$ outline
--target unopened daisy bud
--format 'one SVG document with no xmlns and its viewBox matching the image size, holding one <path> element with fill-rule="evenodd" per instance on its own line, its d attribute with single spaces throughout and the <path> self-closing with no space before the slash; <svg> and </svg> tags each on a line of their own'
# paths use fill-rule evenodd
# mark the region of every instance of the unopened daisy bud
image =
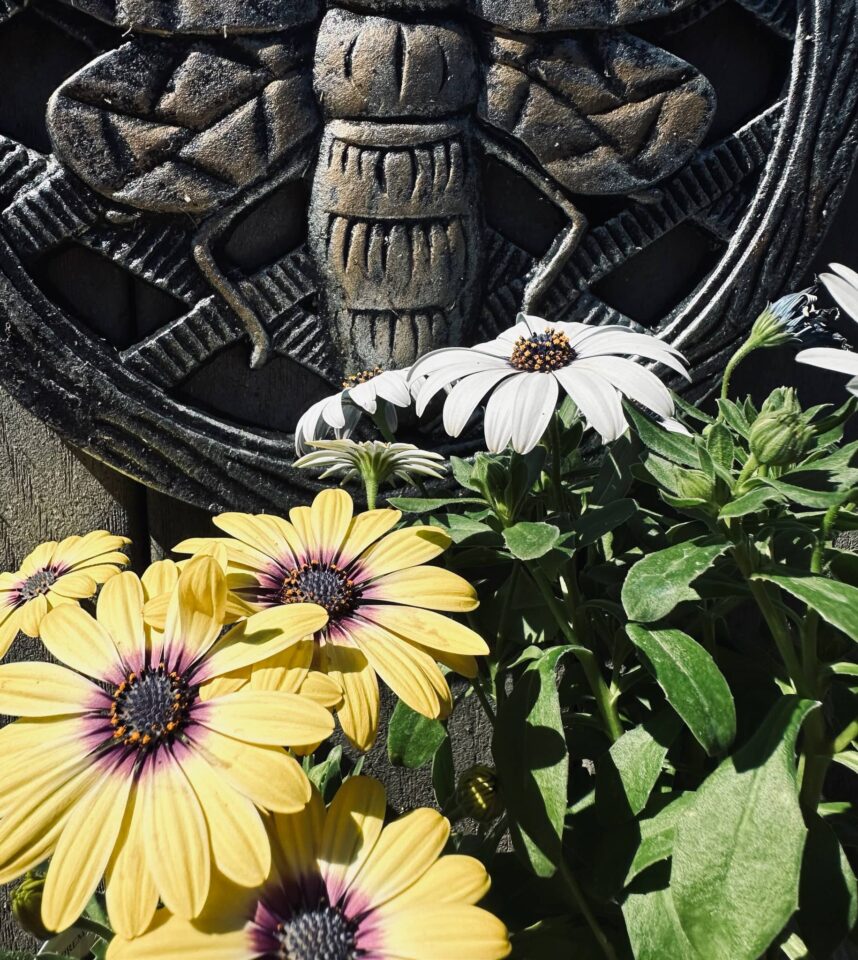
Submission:
<svg viewBox="0 0 858 960">
<path fill-rule="evenodd" d="M 503 813 L 504 807 L 497 775 L 494 769 L 484 765 L 475 765 L 463 773 L 457 785 L 456 794 L 457 805 L 461 815 L 481 823 L 488 823 L 496 819 Z"/>
<path fill-rule="evenodd" d="M 684 499 L 695 499 L 709 501 L 715 491 L 715 481 L 701 470 L 691 469 L 682 472 L 677 481 L 677 494 Z"/>
<path fill-rule="evenodd" d="M 814 435 L 813 428 L 807 423 L 803 414 L 789 405 L 781 408 L 761 413 L 752 426 L 750 436 L 750 449 L 759 464 L 766 466 L 787 466 L 797 463 L 809 447 Z"/>
<path fill-rule="evenodd" d="M 12 912 L 19 926 L 25 931 L 42 941 L 51 939 L 55 934 L 47 930 L 43 924 L 41 911 L 43 894 L 45 885 L 45 878 L 31 871 L 13 892 L 11 899 L 11 906 Z"/>
<path fill-rule="evenodd" d="M 766 307 L 753 324 L 748 342 L 752 349 L 776 347 L 799 339 L 803 333 L 810 329 L 807 317 L 817 299 L 808 289 L 784 297 Z"/>
</svg>

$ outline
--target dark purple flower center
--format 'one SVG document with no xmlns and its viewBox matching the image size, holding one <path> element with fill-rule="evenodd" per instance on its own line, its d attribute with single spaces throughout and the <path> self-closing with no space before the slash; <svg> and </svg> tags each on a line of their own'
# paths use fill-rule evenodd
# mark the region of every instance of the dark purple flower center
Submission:
<svg viewBox="0 0 858 960">
<path fill-rule="evenodd" d="M 38 571 L 29 577 L 19 589 L 19 595 L 21 600 L 27 602 L 35 599 L 39 596 L 43 596 L 47 594 L 57 581 L 59 577 L 58 573 L 51 568 L 45 568 Z"/>
<path fill-rule="evenodd" d="M 147 667 L 139 674 L 132 673 L 115 689 L 109 713 L 114 741 L 145 751 L 153 750 L 162 743 L 171 742 L 181 731 L 189 720 L 191 706 L 196 698 L 196 688 L 190 686 L 187 680 L 175 671 L 168 673 L 162 663 L 156 668 Z"/>
<path fill-rule="evenodd" d="M 348 615 L 354 611 L 360 599 L 360 589 L 347 573 L 335 565 L 314 561 L 289 572 L 284 580 L 281 595 L 281 602 L 285 604 L 294 603 L 315 603 L 326 609 L 331 619 L 336 620 Z"/>
<path fill-rule="evenodd" d="M 274 937 L 280 944 L 276 960 L 353 960 L 356 956 L 355 936 L 357 927 L 338 910 L 330 906 L 324 905 L 295 915 L 289 920 L 278 924 Z"/>
<path fill-rule="evenodd" d="M 547 373 L 567 366 L 574 360 L 576 355 L 566 334 L 553 328 L 546 328 L 542 334 L 533 334 L 529 337 L 520 337 L 516 342 L 509 360 L 510 365 L 521 371 Z"/>
</svg>

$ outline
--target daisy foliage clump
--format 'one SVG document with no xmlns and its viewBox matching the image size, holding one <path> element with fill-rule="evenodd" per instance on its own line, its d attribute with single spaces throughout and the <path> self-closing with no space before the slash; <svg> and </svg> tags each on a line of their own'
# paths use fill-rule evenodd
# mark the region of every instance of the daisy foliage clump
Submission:
<svg viewBox="0 0 858 960">
<path fill-rule="evenodd" d="M 188 538 L 140 576 L 124 571 L 123 541 L 103 533 L 42 546 L 5 580 L 4 652 L 18 628 L 40 638 L 52 662 L 0 663 L 0 713 L 18 718 L 0 731 L 0 882 L 21 881 L 12 894 L 14 916 L 56 956 L 66 948 L 54 931 L 93 938 L 97 960 L 558 960 L 772 960 L 782 956 L 830 959 L 857 936 L 858 888 L 849 860 L 858 826 L 848 779 L 858 768 L 858 564 L 847 546 L 858 525 L 857 399 L 832 384 L 834 405 L 807 406 L 800 387 L 783 385 L 766 396 L 740 397 L 731 389 L 732 372 L 778 346 L 807 347 L 796 359 L 857 377 L 849 351 L 816 346 L 827 335 L 814 288 L 767 305 L 725 365 L 720 395 L 695 405 L 674 391 L 702 373 L 657 335 L 527 316 L 491 341 L 429 353 L 407 371 L 368 371 L 307 411 L 297 429 L 298 464 L 321 489 L 310 503 L 285 504 L 283 513 L 225 512 L 213 518 L 217 535 Z M 858 317 L 858 278 L 843 266 L 820 278 L 842 310 Z M 410 769 L 434 792 L 434 805 L 399 814 Z M 367 750 L 374 774 L 398 766 L 396 792 L 361 774 Z"/>
</svg>

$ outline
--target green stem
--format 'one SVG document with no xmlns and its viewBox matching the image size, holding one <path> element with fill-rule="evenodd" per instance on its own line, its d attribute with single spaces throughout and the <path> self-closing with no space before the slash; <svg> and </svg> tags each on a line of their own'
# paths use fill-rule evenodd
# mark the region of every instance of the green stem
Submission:
<svg viewBox="0 0 858 960">
<path fill-rule="evenodd" d="M 612 945 L 606 936 L 590 907 L 578 882 L 565 862 L 561 862 L 557 871 L 561 877 L 574 905 L 581 913 L 591 930 L 606 960 L 616 960 L 616 954 Z"/>
<path fill-rule="evenodd" d="M 378 490 L 378 479 L 374 471 L 369 468 L 363 468 L 361 473 L 364 484 L 368 511 L 376 509 Z"/>
<path fill-rule="evenodd" d="M 624 733 L 615 702 L 608 688 L 594 653 L 580 645 L 578 638 L 561 605 L 555 596 L 551 585 L 539 567 L 535 565 L 528 568 L 536 585 L 542 594 L 548 608 L 568 643 L 573 646 L 574 652 L 582 667 L 600 713 L 606 733 L 612 741 L 618 740 Z"/>
<path fill-rule="evenodd" d="M 562 483 L 562 460 L 561 437 L 559 425 L 559 415 L 555 412 L 551 420 L 550 429 L 551 457 L 551 475 L 555 501 L 555 508 L 560 513 L 565 512 L 565 493 Z"/>
<path fill-rule="evenodd" d="M 112 930 L 96 921 L 86 917 L 80 917 L 73 925 L 75 928 L 92 933 L 107 941 L 111 941 L 114 935 Z"/>
<path fill-rule="evenodd" d="M 475 677 L 470 680 L 473 689 L 488 719 L 493 728 L 496 722 L 496 714 L 483 688 L 479 677 Z"/>
<path fill-rule="evenodd" d="M 847 749 L 854 739 L 858 739 L 858 720 L 855 720 L 845 727 L 832 743 L 832 756 L 840 753 Z"/>
<path fill-rule="evenodd" d="M 753 454 L 751 454 L 742 469 L 736 483 L 735 489 L 738 492 L 746 481 L 752 476 L 759 466 L 758 462 Z"/>
<path fill-rule="evenodd" d="M 750 341 L 746 341 L 736 352 L 731 358 L 726 367 L 722 381 L 721 398 L 725 400 L 729 398 L 729 390 L 731 379 L 737 367 L 757 347 L 751 345 Z"/>
</svg>

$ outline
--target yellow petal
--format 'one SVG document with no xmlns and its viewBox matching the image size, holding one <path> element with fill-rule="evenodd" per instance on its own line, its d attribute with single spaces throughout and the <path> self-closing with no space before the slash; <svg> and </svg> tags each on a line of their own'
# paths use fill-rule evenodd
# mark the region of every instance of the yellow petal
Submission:
<svg viewBox="0 0 858 960">
<path fill-rule="evenodd" d="M 123 665 L 116 647 L 107 631 L 87 613 L 76 605 L 63 605 L 52 610 L 45 618 L 42 625 L 42 641 L 47 649 L 56 659 L 78 671 L 96 679 L 102 679 L 118 685 L 131 669 Z"/>
<path fill-rule="evenodd" d="M 383 956 L 407 960 L 501 960 L 510 955 L 511 949 L 506 929 L 502 922 L 486 911 L 474 906 L 449 904 L 409 908 L 385 917 L 381 934 L 383 945 Z"/>
<path fill-rule="evenodd" d="M 223 545 L 227 551 L 230 567 L 238 567 L 242 569 L 263 571 L 271 567 L 271 558 L 261 551 L 247 545 L 239 540 L 228 538 L 189 538 L 176 545 L 173 549 L 175 553 L 196 555 L 205 550 L 212 541 Z"/>
<path fill-rule="evenodd" d="M 80 916 L 96 889 L 106 868 L 120 831 L 132 782 L 130 770 L 125 767 L 107 772 L 77 805 L 60 838 L 48 869 L 42 905 L 42 919 L 48 929 L 58 931 L 65 930 Z"/>
<path fill-rule="evenodd" d="M 439 662 L 461 676 L 470 679 L 476 678 L 479 672 L 477 662 L 473 656 L 456 654 L 435 650 L 426 650 L 430 655 Z"/>
<path fill-rule="evenodd" d="M 294 694 L 248 689 L 209 701 L 200 720 L 204 725 L 236 739 L 258 744 L 299 746 L 321 742 L 333 733 L 334 725 L 333 718 L 327 710 L 308 699 Z"/>
<path fill-rule="evenodd" d="M 70 537 L 58 544 L 52 554 L 52 562 L 68 567 L 83 568 L 94 561 L 104 563 L 106 555 L 115 555 L 131 542 L 127 538 L 110 534 L 103 530 L 95 530 L 82 537 Z M 115 562 L 128 564 L 128 557 L 121 553 Z"/>
<path fill-rule="evenodd" d="M 366 576 L 374 579 L 396 571 L 413 567 L 433 560 L 446 550 L 451 542 L 449 536 L 438 528 L 425 526 L 414 526 L 395 531 L 372 545 L 360 556 L 358 561 Z"/>
<path fill-rule="evenodd" d="M 371 854 L 382 831 L 386 806 L 385 790 L 381 783 L 368 777 L 360 776 L 350 778 L 341 786 L 327 811 L 319 851 L 319 866 L 326 883 L 331 902 L 336 904 L 348 889 L 352 881 Z"/>
<path fill-rule="evenodd" d="M 414 710 L 429 718 L 437 719 L 449 712 L 451 697 L 448 685 L 434 659 L 425 652 L 371 622 L 349 631 L 372 667 L 396 695 Z"/>
<path fill-rule="evenodd" d="M 352 883 L 352 889 L 359 892 L 371 906 L 383 904 L 418 881 L 441 855 L 450 833 L 450 822 L 435 810 L 420 808 L 401 817 L 384 828 L 369 857 L 365 861 Z"/>
<path fill-rule="evenodd" d="M 143 610 L 144 622 L 161 633 L 165 630 L 173 592 L 169 591 L 153 597 L 145 603 Z"/>
<path fill-rule="evenodd" d="M 314 541 L 311 516 L 311 507 L 300 506 L 290 509 L 289 518 L 303 547 L 302 560 L 307 561 L 318 558 L 318 545 Z"/>
<path fill-rule="evenodd" d="M 18 634 L 20 618 L 18 610 L 12 609 L 8 611 L 4 611 L 5 617 L 0 624 L 0 660 L 5 656 Z"/>
<path fill-rule="evenodd" d="M 112 927 L 120 937 L 133 938 L 143 933 L 151 922 L 158 905 L 158 892 L 148 867 L 146 856 L 145 813 L 139 791 L 134 790 L 127 806 L 122 828 L 106 872 L 106 903 Z"/>
<path fill-rule="evenodd" d="M 491 886 L 487 871 L 481 862 L 473 857 L 460 855 L 447 855 L 434 862 L 420 878 L 389 901 L 383 908 L 385 913 L 423 905 L 431 906 L 440 903 L 465 904 L 476 904 L 485 896 Z"/>
<path fill-rule="evenodd" d="M 290 604 L 264 610 L 237 625 L 222 638 L 208 656 L 201 676 L 208 678 L 231 672 L 269 658 L 291 645 L 320 630 L 327 624 L 328 616 L 326 609 L 314 604 Z"/>
<path fill-rule="evenodd" d="M 109 706 L 109 701 L 106 694 L 92 682 L 64 667 L 55 664 L 35 662 L 19 662 L 0 665 L 0 713 L 25 717 L 54 716 L 84 713 L 96 708 Z"/>
<path fill-rule="evenodd" d="M 374 581 L 363 589 L 363 599 L 370 601 L 379 599 L 386 602 L 459 613 L 471 612 L 479 606 L 476 591 L 465 579 L 446 569 L 432 566 L 423 566 L 393 572 Z"/>
<path fill-rule="evenodd" d="M 145 598 L 147 602 L 154 598 L 170 592 L 174 589 L 178 581 L 179 571 L 177 564 L 171 560 L 161 560 L 149 565 L 142 575 L 141 580 Z"/>
<path fill-rule="evenodd" d="M 337 644 L 326 644 L 323 651 L 326 672 L 341 688 L 343 701 L 337 715 L 344 733 L 351 743 L 359 750 L 369 750 L 373 745 L 378 729 L 380 701 L 376 673 L 362 652 L 358 649 Z"/>
<path fill-rule="evenodd" d="M 183 570 L 171 599 L 165 630 L 165 658 L 171 664 L 181 663 L 185 667 L 203 655 L 217 639 L 223 626 L 227 591 L 225 574 L 214 559 L 204 556 L 193 559 Z"/>
<path fill-rule="evenodd" d="M 26 556 L 20 567 L 21 578 L 26 579 L 30 577 L 36 572 L 45 568 L 49 565 L 54 552 L 58 545 L 57 541 L 50 541 L 41 544 L 33 550 L 30 554 Z"/>
<path fill-rule="evenodd" d="M 298 642 L 272 657 L 254 664 L 251 669 L 250 684 L 253 690 L 293 693 L 299 692 L 312 663 L 315 647 L 314 641 L 310 638 Z"/>
<path fill-rule="evenodd" d="M 68 599 L 82 599 L 92 597 L 98 589 L 98 584 L 95 579 L 86 573 L 78 572 L 72 572 L 59 577 L 50 590 Z"/>
<path fill-rule="evenodd" d="M 192 919 L 201 913 L 209 892 L 211 861 L 208 831 L 198 800 L 187 778 L 173 756 L 162 750 L 150 760 L 140 779 L 138 788 L 144 808 L 147 863 L 162 900 L 171 912 L 185 919 Z"/>
<path fill-rule="evenodd" d="M 132 940 L 127 940 L 117 936 L 110 942 L 107 953 L 107 960 L 171 960 L 182 957 L 194 960 L 252 960 L 260 955 L 254 950 L 242 924 L 236 923 L 232 929 L 217 929 L 210 931 L 170 915 L 166 909 L 158 912 L 151 928 L 142 937 Z"/>
<path fill-rule="evenodd" d="M 315 498 L 311 507 L 310 521 L 314 543 L 319 559 L 325 562 L 331 562 L 338 554 L 347 534 L 353 515 L 353 501 L 349 494 L 341 489 L 328 488 L 320 492 Z"/>
<path fill-rule="evenodd" d="M 179 761 L 197 796 L 206 821 L 215 865 L 229 879 L 244 887 L 260 886 L 269 874 L 271 863 L 271 849 L 268 835 L 256 807 L 248 798 L 239 793 L 214 772 L 213 768 L 200 755 L 189 753 Z"/>
<path fill-rule="evenodd" d="M 407 640 L 437 650 L 464 655 L 487 655 L 489 651 L 488 645 L 476 632 L 448 617 L 433 611 L 390 604 L 361 604 L 360 611 L 362 616 Z"/>
<path fill-rule="evenodd" d="M 319 792 L 313 787 L 311 799 L 305 808 L 297 813 L 287 814 L 278 813 L 273 816 L 274 831 L 279 844 L 278 855 L 281 862 L 281 875 L 296 882 L 319 874 L 318 858 L 321 848 L 322 837 L 325 820 L 325 808 Z"/>
<path fill-rule="evenodd" d="M 218 527 L 252 548 L 281 563 L 288 562 L 296 565 L 300 563 L 304 553 L 304 546 L 294 527 L 286 521 L 276 516 L 229 513 L 214 518 L 214 522 Z"/>
<path fill-rule="evenodd" d="M 324 673 L 317 671 L 313 671 L 307 674 L 300 687 L 300 695 L 308 698 L 328 709 L 339 709 L 343 702 L 343 693 L 340 685 Z"/>
<path fill-rule="evenodd" d="M 386 508 L 381 508 L 357 514 L 352 520 L 337 560 L 340 567 L 345 566 L 357 557 L 370 545 L 390 531 L 399 521 L 402 515 L 400 511 Z"/>
<path fill-rule="evenodd" d="M 246 667 L 234 672 L 216 677 L 202 684 L 199 688 L 199 696 L 202 701 L 207 701 L 239 691 L 250 683 L 252 667 Z"/>
<path fill-rule="evenodd" d="M 194 743 L 218 774 L 224 777 L 230 785 L 262 809 L 288 813 L 303 809 L 310 797 L 310 783 L 299 764 L 283 750 L 277 747 L 261 746 L 234 739 L 209 729 L 194 732 Z"/>
<path fill-rule="evenodd" d="M 32 600 L 25 603 L 20 609 L 20 629 L 28 636 L 34 638 L 39 637 L 41 623 L 48 611 L 48 604 L 47 599 L 44 595 L 40 595 Z"/>
<path fill-rule="evenodd" d="M 141 580 L 132 572 L 123 572 L 109 580 L 102 588 L 98 599 L 96 612 L 98 623 L 110 634 L 123 661 L 133 671 L 137 671 L 144 665 L 146 642 L 143 617 L 144 595 Z"/>
</svg>

